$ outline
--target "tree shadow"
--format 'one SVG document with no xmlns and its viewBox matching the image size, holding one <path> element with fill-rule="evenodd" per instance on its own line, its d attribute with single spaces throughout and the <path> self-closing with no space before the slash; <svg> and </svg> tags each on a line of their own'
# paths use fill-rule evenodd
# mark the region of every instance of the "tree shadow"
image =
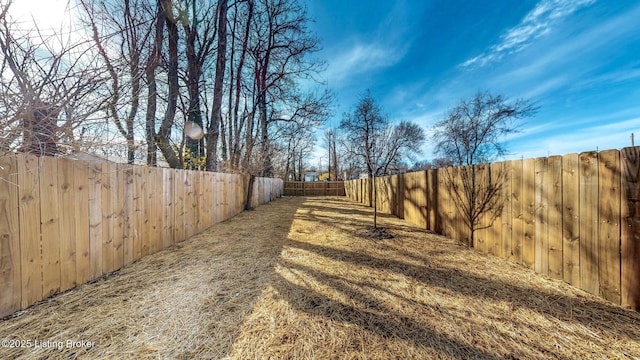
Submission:
<svg viewBox="0 0 640 360">
<path fill-rule="evenodd" d="M 440 262 L 434 263 L 425 258 L 422 265 L 385 258 L 378 258 L 365 253 L 301 242 L 289 239 L 285 246 L 294 247 L 342 262 L 368 266 L 374 269 L 389 270 L 414 279 L 430 287 L 442 288 L 478 300 L 509 301 L 514 308 L 522 307 L 559 320 L 582 325 L 597 332 L 604 328 L 614 336 L 640 341 L 640 314 L 604 303 L 592 301 L 580 296 L 576 298 L 549 291 L 507 283 L 500 280 L 480 276 L 455 268 L 455 263 L 448 266 Z M 603 312 L 610 316 L 593 318 L 592 314 L 602 314 Z M 317 277 L 331 280 L 327 276 L 316 272 Z M 333 280 L 332 284 L 339 288 L 341 286 Z M 366 298 L 366 294 L 355 294 Z"/>
</svg>

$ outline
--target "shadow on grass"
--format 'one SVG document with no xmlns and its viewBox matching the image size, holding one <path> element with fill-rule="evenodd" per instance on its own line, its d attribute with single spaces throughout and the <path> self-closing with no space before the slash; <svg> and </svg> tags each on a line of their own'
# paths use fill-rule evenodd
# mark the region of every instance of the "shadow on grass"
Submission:
<svg viewBox="0 0 640 360">
<path fill-rule="evenodd" d="M 459 270 L 454 262 L 446 264 L 431 261 L 428 254 L 412 254 L 409 249 L 398 247 L 394 249 L 413 261 L 408 262 L 368 255 L 365 250 L 355 251 L 298 241 L 289 238 L 284 245 L 344 263 L 392 272 L 414 280 L 428 287 L 444 289 L 477 301 L 509 302 L 513 310 L 523 308 L 571 324 L 577 324 L 597 334 L 604 330 L 612 337 L 640 341 L 640 315 L 613 305 L 589 300 L 581 295 L 574 297 L 551 291 L 505 282 L 495 278 L 484 277 L 480 274 Z M 279 293 L 296 309 L 315 315 L 322 315 L 337 321 L 346 321 L 385 337 L 393 337 L 412 342 L 418 346 L 428 346 L 441 353 L 460 358 L 500 358 L 500 356 L 459 341 L 425 326 L 416 321 L 379 304 L 370 294 L 356 288 L 365 287 L 385 292 L 401 301 L 416 302 L 371 283 L 356 282 L 352 279 L 331 275 L 323 271 L 282 259 L 278 262 L 284 268 L 306 273 L 324 285 L 367 305 L 364 309 L 341 304 L 323 294 L 291 282 L 281 276 L 274 284 Z M 295 218 L 328 225 L 345 232 L 352 231 L 354 225 L 367 226 L 371 211 L 362 205 L 362 209 L 331 209 L 332 201 L 317 199 L 300 207 L 309 209 Z M 545 328 L 540 325 L 513 319 L 514 326 L 521 326 L 542 334 Z M 535 351 L 540 351 L 539 346 L 529 340 L 515 339 Z M 438 251 L 471 251 L 451 244 L 452 248 Z M 472 321 L 450 311 L 447 316 L 460 318 L 465 321 Z M 406 231 L 405 226 L 391 225 L 397 231 Z M 332 211 L 342 216 L 336 218 L 327 213 Z M 447 307 L 437 309 L 442 313 L 448 313 Z M 394 247 L 392 242 L 386 242 L 384 246 Z M 594 339 L 584 337 L 585 344 Z M 312 209 L 322 209 L 322 215 Z M 428 239 L 425 232 L 425 241 L 438 241 Z M 415 306 L 428 306 L 417 302 Z M 504 333 L 505 341 L 510 336 Z"/>
</svg>

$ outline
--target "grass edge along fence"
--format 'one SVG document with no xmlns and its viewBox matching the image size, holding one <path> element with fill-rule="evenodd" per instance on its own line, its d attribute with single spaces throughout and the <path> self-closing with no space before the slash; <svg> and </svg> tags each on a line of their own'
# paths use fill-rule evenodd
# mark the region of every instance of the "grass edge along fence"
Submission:
<svg viewBox="0 0 640 360">
<path fill-rule="evenodd" d="M 481 219 L 481 229 L 475 233 L 474 248 L 526 266 L 552 278 L 558 279 L 617 304 L 640 311 L 640 146 L 621 149 L 499 162 L 477 166 L 480 172 L 507 173 L 500 187 L 501 211 L 492 223 L 487 215 Z M 377 204 L 379 211 L 395 215 L 418 227 L 460 240 L 468 238 L 468 231 L 451 192 L 450 181 L 461 182 L 460 177 L 449 176 L 460 168 L 444 168 L 376 178 Z M 346 181 L 346 197 L 370 206 L 371 181 L 364 179 Z"/>
<path fill-rule="evenodd" d="M 25 308 L 52 295 L 65 291 L 119 269 L 143 257 L 167 248 L 243 211 L 249 178 L 243 175 L 139 166 L 106 162 L 92 162 L 20 154 L 0 157 L 0 318 Z M 263 204 L 283 195 L 282 179 L 254 178 L 252 206 Z"/>
</svg>

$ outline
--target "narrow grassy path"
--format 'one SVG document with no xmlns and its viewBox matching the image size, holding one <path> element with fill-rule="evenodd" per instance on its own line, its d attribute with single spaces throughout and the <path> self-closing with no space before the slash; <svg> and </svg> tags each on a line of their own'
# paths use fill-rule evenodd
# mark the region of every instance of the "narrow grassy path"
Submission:
<svg viewBox="0 0 640 360">
<path fill-rule="evenodd" d="M 20 348 L 0 347 L 0 358 L 212 358 L 254 359 L 271 358 L 304 359 L 345 358 L 350 359 L 435 358 L 451 359 L 556 358 L 640 358 L 640 314 L 617 307 L 558 281 L 551 280 L 504 260 L 470 251 L 451 240 L 409 227 L 401 220 L 381 215 L 380 223 L 395 237 L 381 240 L 358 236 L 371 220 L 371 209 L 340 198 L 284 198 L 229 220 L 170 249 L 144 259 L 104 279 L 52 298 L 0 323 L 0 339 L 9 339 L 11 343 L 31 341 L 31 346 Z M 67 347 L 67 339 L 81 346 L 83 340 L 93 347 Z"/>
</svg>

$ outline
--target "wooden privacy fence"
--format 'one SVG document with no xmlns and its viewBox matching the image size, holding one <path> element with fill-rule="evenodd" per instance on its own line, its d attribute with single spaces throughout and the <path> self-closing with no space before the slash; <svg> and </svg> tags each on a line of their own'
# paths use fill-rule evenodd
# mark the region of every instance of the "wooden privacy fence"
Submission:
<svg viewBox="0 0 640 360">
<path fill-rule="evenodd" d="M 331 181 L 309 182 L 294 182 L 288 181 L 284 183 L 284 195 L 287 196 L 345 196 L 345 186 L 343 181 Z"/>
<path fill-rule="evenodd" d="M 558 279 L 623 306 L 640 310 L 640 146 L 613 150 L 508 161 L 477 166 L 480 184 L 494 174 L 506 174 L 499 183 L 499 201 L 501 208 L 493 222 L 487 214 L 481 217 L 480 228 L 474 235 L 474 247 L 480 251 L 493 254 L 527 266 L 542 274 Z M 461 240 L 469 239 L 469 233 L 452 190 L 461 183 L 460 168 L 445 168 L 376 178 L 377 205 L 380 210 L 403 218 L 413 225 Z M 346 193 L 349 198 L 370 205 L 371 182 L 367 180 L 352 180 L 345 183 Z"/>
<path fill-rule="evenodd" d="M 72 288 L 120 268 L 147 255 L 160 251 L 243 211 L 249 177 L 240 175 L 136 166 L 121 164 L 76 161 L 49 157 L 36 157 L 28 155 L 13 155 L 0 158 L 0 317 L 13 313 L 49 296 Z M 283 184 L 281 179 L 255 178 L 252 205 L 264 203 L 282 195 Z"/>
</svg>

